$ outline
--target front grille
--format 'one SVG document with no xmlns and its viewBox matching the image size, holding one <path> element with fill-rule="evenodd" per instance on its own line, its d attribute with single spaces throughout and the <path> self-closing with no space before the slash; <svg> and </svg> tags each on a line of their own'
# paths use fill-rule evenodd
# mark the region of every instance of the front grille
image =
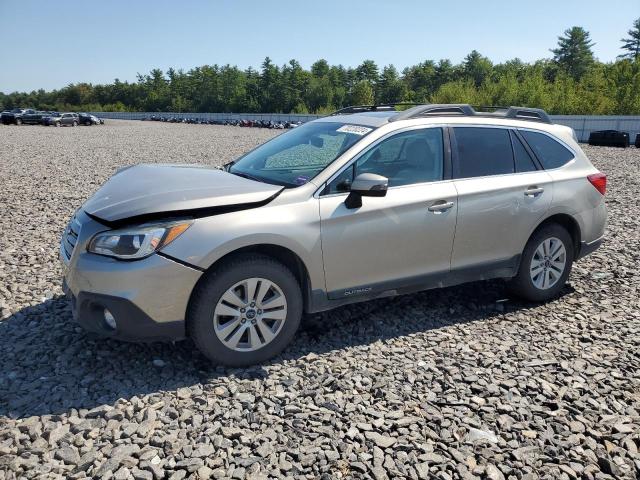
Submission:
<svg viewBox="0 0 640 480">
<path fill-rule="evenodd" d="M 67 261 L 70 260 L 78 240 L 78 236 L 80 232 L 80 224 L 77 218 L 75 214 L 65 229 L 61 241 L 61 250 Z"/>
</svg>

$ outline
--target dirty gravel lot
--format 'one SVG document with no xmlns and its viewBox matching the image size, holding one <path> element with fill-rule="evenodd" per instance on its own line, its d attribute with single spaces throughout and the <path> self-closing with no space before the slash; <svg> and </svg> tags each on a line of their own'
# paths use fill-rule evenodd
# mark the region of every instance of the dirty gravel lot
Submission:
<svg viewBox="0 0 640 480">
<path fill-rule="evenodd" d="M 592 161 L 609 176 L 607 202 L 611 213 L 605 246 L 577 265 L 560 299 L 543 305 L 527 304 L 508 297 L 501 282 L 468 285 L 361 304 L 326 313 L 306 325 L 291 347 L 280 357 L 266 365 L 245 369 L 226 369 L 209 365 L 190 343 L 139 345 L 96 339 L 70 323 L 70 310 L 61 295 L 60 268 L 57 261 L 58 237 L 72 212 L 119 167 L 140 162 L 224 163 L 278 132 L 232 127 L 109 121 L 105 126 L 66 128 L 0 126 L 0 445 L 0 480 L 18 478 L 182 479 L 187 478 L 346 478 L 631 479 L 640 476 L 640 250 L 640 149 L 585 148 Z"/>
</svg>

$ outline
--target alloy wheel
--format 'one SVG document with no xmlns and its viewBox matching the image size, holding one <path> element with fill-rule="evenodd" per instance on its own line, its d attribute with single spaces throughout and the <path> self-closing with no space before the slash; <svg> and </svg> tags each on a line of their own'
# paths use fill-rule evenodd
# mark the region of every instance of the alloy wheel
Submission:
<svg viewBox="0 0 640 480">
<path fill-rule="evenodd" d="M 214 311 L 214 330 L 219 340 L 228 348 L 237 351 L 254 351 L 261 348 L 270 343 L 277 337 L 283 326 L 287 316 L 287 302 L 282 290 L 276 283 L 264 278 L 248 278 L 235 284 L 220 297 Z"/>
<path fill-rule="evenodd" d="M 530 276 L 534 286 L 539 289 L 544 290 L 551 288 L 559 281 L 566 267 L 567 261 L 566 249 L 564 243 L 559 239 L 555 237 L 551 237 L 542 241 L 535 250 L 531 261 L 530 270 Z"/>
</svg>

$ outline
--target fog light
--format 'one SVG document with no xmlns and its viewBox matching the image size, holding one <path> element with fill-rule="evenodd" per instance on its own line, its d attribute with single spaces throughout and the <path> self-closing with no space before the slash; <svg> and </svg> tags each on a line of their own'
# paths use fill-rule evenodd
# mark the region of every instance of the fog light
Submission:
<svg viewBox="0 0 640 480">
<path fill-rule="evenodd" d="M 104 319 L 106 326 L 112 330 L 116 330 L 116 322 L 114 317 L 108 309 L 104 309 Z"/>
</svg>

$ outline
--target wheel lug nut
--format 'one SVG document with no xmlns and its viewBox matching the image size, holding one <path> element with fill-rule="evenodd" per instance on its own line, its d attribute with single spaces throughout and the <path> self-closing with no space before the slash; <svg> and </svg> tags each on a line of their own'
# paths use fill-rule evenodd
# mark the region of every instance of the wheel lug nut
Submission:
<svg viewBox="0 0 640 480">
<path fill-rule="evenodd" d="M 255 303 L 253 302 L 249 305 L 252 307 L 256 306 L 255 305 Z"/>
<path fill-rule="evenodd" d="M 241 321 L 241 322 L 243 325 L 246 321 L 246 319 L 242 318 Z"/>
<path fill-rule="evenodd" d="M 247 310 L 245 308 L 241 308 L 240 311 L 242 313 L 243 313 Z"/>
<path fill-rule="evenodd" d="M 254 326 L 256 324 L 256 320 L 252 320 L 251 322 Z"/>
<path fill-rule="evenodd" d="M 258 309 L 257 312 L 258 314 L 262 314 L 262 310 L 260 309 Z"/>
</svg>

